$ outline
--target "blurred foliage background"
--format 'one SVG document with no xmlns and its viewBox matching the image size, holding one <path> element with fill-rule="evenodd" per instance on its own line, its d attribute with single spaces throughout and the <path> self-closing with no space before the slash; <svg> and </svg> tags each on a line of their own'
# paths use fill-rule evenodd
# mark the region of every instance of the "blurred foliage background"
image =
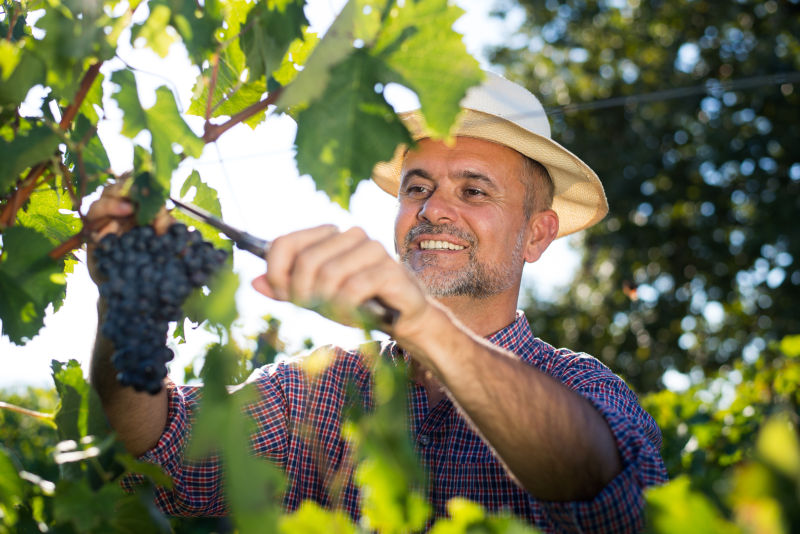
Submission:
<svg viewBox="0 0 800 534">
<path fill-rule="evenodd" d="M 527 16 L 517 35 L 491 52 L 491 60 L 502 66 L 507 76 L 540 95 L 546 108 L 626 96 L 633 97 L 624 105 L 552 114 L 553 137 L 590 164 L 604 182 L 611 210 L 604 222 L 582 234 L 583 256 L 576 282 L 555 302 L 533 300 L 527 311 L 536 332 L 550 342 L 594 353 L 642 393 L 661 388 L 664 371 L 676 370 L 698 378 L 742 360 L 753 361 L 770 342 L 800 331 L 800 314 L 795 310 L 800 291 L 800 226 L 795 222 L 800 208 L 800 159 L 797 148 L 800 137 L 800 40 L 800 3 L 794 1 L 576 1 L 539 0 L 497 4 L 497 17 L 521 5 Z M 635 100 L 640 95 L 681 88 L 696 88 L 679 98 Z M 790 81 L 775 82 L 777 73 Z"/>
<path fill-rule="evenodd" d="M 550 112 L 553 137 L 589 164 L 603 180 L 611 210 L 603 222 L 575 238 L 582 256 L 574 282 L 554 299 L 538 298 L 535 290 L 529 296 L 526 312 L 536 334 L 554 344 L 594 354 L 630 383 L 661 427 L 664 437 L 663 456 L 673 482 L 649 493 L 649 529 L 654 532 L 797 532 L 800 527 L 800 460 L 797 433 L 800 393 L 800 314 L 795 310 L 800 291 L 800 197 L 800 86 L 800 1 L 588 0 L 500 1 L 495 3 L 495 17 L 526 16 L 517 33 L 490 52 L 490 59 L 510 77 L 537 94 Z"/>
</svg>

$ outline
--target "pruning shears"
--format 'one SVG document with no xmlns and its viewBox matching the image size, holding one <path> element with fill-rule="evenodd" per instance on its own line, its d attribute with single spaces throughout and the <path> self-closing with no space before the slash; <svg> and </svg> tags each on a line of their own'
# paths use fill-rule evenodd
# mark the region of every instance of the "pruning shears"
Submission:
<svg viewBox="0 0 800 534">
<path fill-rule="evenodd" d="M 198 207 L 170 198 L 174 205 L 188 215 L 215 228 L 231 239 L 239 249 L 244 250 L 264 259 L 271 246 L 271 242 L 231 226 L 212 214 Z M 376 320 L 381 324 L 390 326 L 394 324 L 398 316 L 397 310 L 387 306 L 377 299 L 373 298 L 368 300 L 361 305 L 360 309 L 367 319 Z"/>
</svg>

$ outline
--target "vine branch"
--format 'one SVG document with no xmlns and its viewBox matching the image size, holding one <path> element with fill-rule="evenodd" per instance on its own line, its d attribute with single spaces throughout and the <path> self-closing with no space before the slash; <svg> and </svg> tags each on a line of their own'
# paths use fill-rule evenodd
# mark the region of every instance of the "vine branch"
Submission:
<svg viewBox="0 0 800 534">
<path fill-rule="evenodd" d="M 18 187 L 9 198 L 8 202 L 0 214 L 0 227 L 8 227 L 13 225 L 18 211 L 27 200 L 35 189 L 39 179 L 47 168 L 47 162 L 41 162 L 30 169 L 26 177 L 19 183 Z M 68 130 L 98 74 L 103 62 L 98 61 L 89 67 L 81 80 L 79 88 L 72 102 L 66 109 L 58 126 L 64 131 Z"/>
<path fill-rule="evenodd" d="M 0 409 L 4 409 L 13 412 L 32 417 L 43 421 L 52 422 L 54 419 L 54 415 L 29 409 L 9 403 L 0 400 Z"/>
<path fill-rule="evenodd" d="M 213 124 L 206 122 L 202 139 L 206 144 L 214 142 L 225 132 L 237 124 L 242 122 L 262 111 L 266 110 L 269 106 L 275 103 L 283 91 L 283 88 L 279 88 L 271 93 L 265 99 L 251 105 L 232 116 L 228 120 L 221 124 Z"/>
</svg>

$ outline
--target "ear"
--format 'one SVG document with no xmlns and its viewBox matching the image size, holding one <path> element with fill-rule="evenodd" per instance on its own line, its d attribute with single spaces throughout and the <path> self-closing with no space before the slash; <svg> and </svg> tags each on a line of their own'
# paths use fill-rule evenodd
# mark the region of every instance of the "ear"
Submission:
<svg viewBox="0 0 800 534">
<path fill-rule="evenodd" d="M 546 249 L 557 236 L 559 227 L 559 222 L 557 214 L 552 210 L 549 209 L 533 214 L 528 221 L 528 237 L 524 251 L 524 258 L 527 263 L 532 263 L 538 260 Z"/>
</svg>

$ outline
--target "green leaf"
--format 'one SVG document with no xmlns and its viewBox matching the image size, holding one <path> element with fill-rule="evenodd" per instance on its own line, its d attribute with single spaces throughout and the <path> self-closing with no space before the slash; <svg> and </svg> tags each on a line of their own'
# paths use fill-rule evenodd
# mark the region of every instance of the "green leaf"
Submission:
<svg viewBox="0 0 800 534">
<path fill-rule="evenodd" d="M 103 73 L 98 73 L 83 100 L 79 108 L 79 113 L 86 118 L 91 125 L 96 125 L 99 119 L 96 108 L 103 109 L 102 97 L 103 99 L 103 90 L 102 86 L 104 79 Z M 84 125 L 81 132 L 76 129 L 73 140 L 77 142 L 81 141 L 88 130 L 88 128 Z"/>
<path fill-rule="evenodd" d="M 273 78 L 284 87 L 296 78 L 300 71 L 298 68 L 304 65 L 320 40 L 317 34 L 309 31 L 305 27 L 302 39 L 296 39 L 290 46 L 279 68 L 273 72 Z"/>
<path fill-rule="evenodd" d="M 383 453 L 370 456 L 358 465 L 355 475 L 355 480 L 361 491 L 362 520 L 369 529 L 387 533 L 412 532 L 422 530 L 431 512 L 430 505 L 421 493 L 409 489 L 407 478 L 399 463 L 393 461 L 388 454 Z"/>
<path fill-rule="evenodd" d="M 127 495 L 117 501 L 114 515 L 109 522 L 110 530 L 116 533 L 123 534 L 158 533 L 172 533 L 173 531 L 167 519 L 155 504 L 155 495 L 151 488 L 138 489 L 134 495 Z"/>
<path fill-rule="evenodd" d="M 144 42 L 152 50 L 162 58 L 167 56 L 170 46 L 177 41 L 177 36 L 169 26 L 171 16 L 171 12 L 170 8 L 163 4 L 156 4 L 151 7 L 150 13 L 146 20 L 140 25 L 134 25 L 131 36 L 134 45 L 138 47 L 139 42 Z"/>
<path fill-rule="evenodd" d="M 3 248 L 0 257 L 0 320 L 2 320 L 2 333 L 8 335 L 12 342 L 20 344 L 36 335 L 42 326 L 47 305 L 63 299 L 65 294 L 65 282 L 61 265 L 49 258 L 48 254 L 52 247 L 50 240 L 44 235 L 31 228 L 15 226 L 6 229 L 3 235 Z"/>
<path fill-rule="evenodd" d="M 132 138 L 145 129 L 151 133 L 152 172 L 141 172 L 146 169 L 136 168 L 139 192 L 136 200 L 141 203 L 137 215 L 140 224 L 150 222 L 169 194 L 172 173 L 180 162 L 180 157 L 173 149 L 173 145 L 179 145 L 187 156 L 199 157 L 202 153 L 204 146 L 203 140 L 196 136 L 181 117 L 172 93 L 164 87 L 159 87 L 156 91 L 156 103 L 149 109 L 142 108 L 138 99 L 135 78 L 129 70 L 116 71 L 112 76 L 112 81 L 119 86 L 115 97 L 124 114 L 122 134 Z M 146 158 L 140 156 L 140 162 Z"/>
<path fill-rule="evenodd" d="M 780 342 L 780 349 L 787 357 L 794 358 L 800 356 L 800 335 L 790 335 L 782 338 Z"/>
<path fill-rule="evenodd" d="M 258 397 L 253 385 L 247 385 L 230 395 L 225 387 L 236 366 L 236 351 L 229 346 L 213 345 L 207 354 L 203 374 L 205 385 L 203 398 L 201 402 L 187 453 L 190 458 L 197 458 L 213 453 L 220 454 L 224 468 L 224 484 L 227 502 L 230 507 L 234 521 L 242 533 L 272 532 L 276 530 L 279 506 L 284 484 L 283 473 L 275 466 L 252 455 L 249 448 L 250 436 L 254 429 L 254 421 L 242 412 L 244 407 L 256 401 Z"/>
<path fill-rule="evenodd" d="M 758 436 L 756 446 L 759 457 L 792 479 L 800 480 L 800 440 L 798 440 L 797 431 L 787 416 L 776 416 L 767 421 Z"/>
<path fill-rule="evenodd" d="M 664 534 L 679 532 L 698 532 L 726 534 L 741 532 L 736 526 L 723 518 L 719 510 L 715 508 L 703 494 L 693 491 L 690 487 L 690 479 L 686 476 L 681 476 L 664 485 L 650 488 L 646 491 L 647 510 L 646 515 L 649 525 L 649 532 Z"/>
<path fill-rule="evenodd" d="M 295 512 L 282 516 L 279 523 L 279 531 L 283 534 L 316 534 L 323 531 L 332 534 L 354 534 L 359 531 L 346 513 L 341 510 L 329 510 L 312 501 L 304 501 Z"/>
<path fill-rule="evenodd" d="M 82 225 L 80 220 L 73 211 L 72 201 L 65 192 L 52 189 L 39 189 L 32 194 L 29 202 L 24 209 L 19 211 L 17 215 L 17 223 L 22 226 L 34 229 L 47 238 L 53 247 L 64 241 L 79 231 Z"/>
<path fill-rule="evenodd" d="M 518 519 L 507 515 L 497 516 L 487 516 L 483 507 L 477 503 L 473 502 L 461 497 L 453 497 L 447 503 L 448 518 L 440 519 L 431 527 L 430 534 L 462 534 L 468 532 L 484 532 L 488 534 L 537 534 L 538 530 Z"/>
<path fill-rule="evenodd" d="M 77 192 L 83 191 L 87 195 L 93 192 L 106 181 L 109 175 L 110 164 L 106 150 L 97 134 L 95 125 L 81 112 L 74 122 L 74 126 L 70 135 L 73 141 L 77 143 L 85 143 L 76 150 L 68 149 L 65 156 L 66 163 L 71 168 L 73 175 L 73 186 Z"/>
<path fill-rule="evenodd" d="M 362 51 L 357 51 L 332 70 L 325 98 L 316 101 L 298 115 L 298 127 L 296 139 L 298 168 L 301 173 L 311 175 L 319 188 L 342 206 L 347 207 L 351 196 L 359 181 L 370 178 L 374 163 L 391 159 L 398 144 L 411 142 L 408 132 L 381 95 L 376 94 L 377 72 L 382 66 L 379 62 Z"/>
<path fill-rule="evenodd" d="M 479 83 L 483 77 L 479 64 L 467 51 L 460 35 L 449 29 L 463 13 L 462 9 L 444 0 L 406 1 L 403 6 L 392 9 L 371 53 L 383 60 L 392 72 L 387 72 L 384 82 L 393 81 L 403 84 L 416 92 L 428 127 L 437 136 L 446 137 L 460 110 L 459 103 L 470 87 Z"/>
<path fill-rule="evenodd" d="M 208 284 L 210 290 L 207 295 L 200 289 L 194 291 L 184 304 L 183 309 L 187 317 L 196 322 L 200 323 L 206 320 L 213 325 L 225 328 L 229 328 L 238 315 L 236 306 L 235 295 L 239 285 L 239 277 L 232 269 L 232 261 L 228 261 L 218 272 L 213 275 Z"/>
<path fill-rule="evenodd" d="M 24 502 L 25 496 L 25 483 L 18 474 L 18 470 L 9 454 L 4 447 L 0 446 L 0 516 L 4 519 L 3 523 L 9 525 L 14 525 L 16 516 L 15 507 Z"/>
<path fill-rule="evenodd" d="M 216 190 L 204 182 L 197 171 L 193 171 L 191 175 L 186 179 L 180 190 L 180 197 L 183 201 L 188 202 L 222 219 L 221 207 Z M 179 210 L 172 210 L 171 215 L 189 226 L 193 226 L 200 232 L 205 240 L 211 243 L 216 247 L 230 252 L 232 248 L 232 241 L 221 235 L 217 229 L 190 216 Z M 185 198 L 194 191 L 192 199 Z"/>
<path fill-rule="evenodd" d="M 26 169 L 40 162 L 49 160 L 54 154 L 60 141 L 57 135 L 49 128 L 45 126 L 36 126 L 27 132 L 18 135 L 10 142 L 0 138 L 0 196 L 9 191 L 20 178 L 20 174 Z"/>
<path fill-rule="evenodd" d="M 296 39 L 303 37 L 303 27 L 309 24 L 303 12 L 303 2 L 287 1 L 278 4 L 266 2 L 258 3 L 249 11 L 245 25 L 246 29 L 240 38 L 240 46 L 246 57 L 247 66 L 250 70 L 250 80 L 256 80 L 278 69 L 284 56 L 292 42 Z"/>
<path fill-rule="evenodd" d="M 8 105 L 15 106 L 24 101 L 28 93 L 29 89 L 35 85 L 44 83 L 46 74 L 46 65 L 39 57 L 32 53 L 23 50 L 15 68 L 8 79 L 0 78 L 0 106 Z M 2 176 L 0 173 L 0 184 L 2 184 Z"/>
<path fill-rule="evenodd" d="M 136 216 L 138 225 L 145 225 L 152 222 L 165 203 L 169 195 L 169 184 L 165 186 L 162 182 L 158 181 L 153 173 L 149 172 L 141 172 L 136 175 L 132 186 L 129 192 L 129 196 L 136 205 Z"/>
<path fill-rule="evenodd" d="M 263 79 L 251 81 L 242 81 L 243 72 L 246 68 L 244 55 L 238 47 L 238 42 L 234 40 L 219 57 L 218 62 L 217 76 L 211 110 L 211 117 L 230 116 L 261 100 L 262 96 L 268 89 Z M 198 78 L 195 85 L 193 98 L 188 113 L 205 118 L 210 81 L 213 72 L 213 68 L 210 64 Z M 258 113 L 246 120 L 245 124 L 253 128 L 263 119 L 264 113 Z M 247 80 L 253 80 L 251 75 Z"/>
<path fill-rule="evenodd" d="M 77 442 L 87 435 L 88 423 L 88 406 L 91 387 L 85 379 L 79 363 L 75 360 L 71 360 L 65 364 L 54 359 L 51 364 L 55 385 L 60 399 L 55 415 L 55 421 L 58 428 L 58 435 L 61 440 L 72 440 Z"/>
<path fill-rule="evenodd" d="M 70 480 L 62 479 L 57 483 L 53 509 L 54 517 L 57 523 L 73 525 L 77 532 L 92 532 L 109 523 L 115 518 L 118 503 L 125 499 L 125 494 L 121 486 L 117 484 L 107 484 L 101 487 L 99 491 L 94 492 L 90 489 L 86 480 Z"/>
<path fill-rule="evenodd" d="M 139 474 L 150 478 L 156 485 L 171 489 L 173 486 L 173 480 L 164 470 L 161 466 L 150 462 L 141 461 L 137 460 L 128 454 L 117 454 L 114 459 L 124 467 L 126 472 Z"/>
<path fill-rule="evenodd" d="M 351 55 L 355 40 L 360 40 L 366 46 L 372 43 L 380 27 L 380 17 L 389 0 L 350 0 L 343 8 L 326 33 L 314 49 L 304 68 L 278 100 L 277 105 L 279 110 L 286 111 L 294 107 L 303 108 L 325 95 L 327 100 L 327 88 L 331 73 L 331 69 Z"/>
<path fill-rule="evenodd" d="M 4 82 L 8 80 L 18 64 L 21 58 L 21 51 L 23 42 L 14 43 L 3 38 L 0 42 L 0 79 Z"/>
<path fill-rule="evenodd" d="M 163 5 L 170 9 L 170 24 L 179 34 L 188 53 L 195 64 L 201 64 L 211 56 L 218 46 L 216 35 L 222 28 L 222 10 L 219 0 L 208 0 L 200 4 L 193 2 L 165 0 L 159 0 L 148 3 L 152 11 L 156 6 Z"/>
</svg>

